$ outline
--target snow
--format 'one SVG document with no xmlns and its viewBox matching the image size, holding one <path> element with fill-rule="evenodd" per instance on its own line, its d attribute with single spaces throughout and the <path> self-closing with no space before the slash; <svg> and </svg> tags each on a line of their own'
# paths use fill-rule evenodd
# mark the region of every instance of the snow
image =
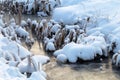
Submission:
<svg viewBox="0 0 120 80">
<path fill-rule="evenodd" d="M 37 15 L 41 17 L 46 17 L 48 15 L 44 12 L 37 12 Z"/>
<path fill-rule="evenodd" d="M 77 25 L 65 25 L 65 28 L 69 30 L 74 29 L 79 29 L 79 26 Z"/>
<path fill-rule="evenodd" d="M 31 76 L 29 77 L 31 78 L 27 78 L 25 75 L 21 74 L 21 73 L 18 68 L 10 66 L 7 64 L 6 64 L 0 60 L 0 80 L 12 80 L 10 79 L 15 80 L 46 80 L 45 77 L 46 79 L 46 75 L 44 71 L 41 71 L 33 72 Z"/>
<path fill-rule="evenodd" d="M 21 3 L 19 2 L 25 2 L 25 4 L 28 0 L 14 0 L 14 3 L 17 2 Z M 29 4 L 30 3 L 33 3 L 35 1 L 33 0 L 29 0 Z"/>
<path fill-rule="evenodd" d="M 115 53 L 112 58 L 112 63 L 116 65 L 118 67 L 120 67 L 120 53 L 118 52 L 119 53 Z"/>
<path fill-rule="evenodd" d="M 50 61 L 50 58 L 46 56 L 38 55 L 34 55 L 36 56 L 31 57 L 35 59 L 42 64 L 45 64 Z"/>
<path fill-rule="evenodd" d="M 49 57 L 38 55 L 36 55 L 29 58 L 33 61 L 31 63 L 30 60 L 27 59 L 28 56 L 31 56 L 31 53 L 26 49 L 19 44 L 14 41 L 8 39 L 8 38 L 1 36 L 0 37 L 0 45 L 1 43 L 0 48 L 0 79 L 3 80 L 1 79 L 6 80 L 27 80 L 27 77 L 24 75 L 20 73 L 27 73 L 25 72 L 32 73 L 32 74 L 28 80 L 33 80 L 33 78 L 34 76 L 34 80 L 46 80 L 46 73 L 40 68 L 39 70 L 39 67 L 43 67 L 41 66 L 40 66 L 37 64 L 35 63 L 40 63 L 42 65 L 48 62 L 49 62 L 50 58 L 49 60 Z M 36 70 L 37 67 L 39 71 L 38 73 Z M 36 74 L 40 76 L 38 77 L 36 77 Z M 37 66 L 35 69 L 36 64 Z"/>
<path fill-rule="evenodd" d="M 15 80 L 26 80 L 27 79 L 24 75 L 19 72 L 18 68 L 12 67 L 11 67 L 3 62 L 0 61 L 0 79 L 3 80 L 12 80 L 10 79 Z"/>
<path fill-rule="evenodd" d="M 106 1 L 100 0 L 95 1 L 97 0 L 84 0 L 86 1 L 82 0 L 78 0 L 72 1 L 74 0 L 69 1 L 65 0 L 62 0 L 62 4 L 66 4 L 66 6 L 60 7 L 55 9 L 53 13 L 53 19 L 59 22 L 61 22 L 61 21 L 65 23 L 63 24 L 72 24 L 76 22 L 76 20 L 78 17 L 83 19 L 83 18 L 87 17 L 96 16 L 94 17 L 106 16 L 113 18 L 116 18 L 120 12 L 120 10 L 119 12 L 117 8 L 120 6 L 120 4 L 119 6 L 120 1 L 110 0 L 104 0 Z M 79 4 L 73 4 L 77 2 Z"/>
<path fill-rule="evenodd" d="M 89 34 L 95 31 L 99 31 L 104 34 L 106 35 L 110 35 L 108 34 L 110 33 L 114 30 L 120 26 L 119 24 L 111 22 L 111 23 L 106 24 L 99 27 L 99 26 L 96 28 L 94 28 L 88 31 Z"/>
<path fill-rule="evenodd" d="M 64 46 L 62 50 L 55 51 L 54 54 L 56 57 L 57 55 L 57 60 L 64 63 L 66 62 L 66 60 L 67 58 L 69 62 L 73 63 L 77 62 L 78 58 L 84 60 L 84 61 L 91 60 L 95 59 L 97 56 L 98 55 L 102 56 L 103 54 L 101 49 L 96 47 L 89 44 L 84 45 L 80 44 L 78 44 L 71 42 L 72 43 L 68 43 L 68 44 Z"/>
<path fill-rule="evenodd" d="M 21 21 L 21 26 L 24 27 L 27 25 L 26 21 L 24 20 Z"/>
<path fill-rule="evenodd" d="M 14 42 L 6 42 L 4 41 L 3 45 L 1 47 L 2 49 L 7 51 L 11 53 L 12 54 L 17 57 L 24 58 L 32 53 L 30 53 L 30 52 L 20 45 L 18 43 Z M 4 39 L 4 38 L 3 37 L 3 39 Z"/>
<path fill-rule="evenodd" d="M 103 51 L 103 55 L 108 56 L 107 49 L 107 44 L 104 38 L 105 37 L 99 36 L 95 37 L 97 36 L 87 36 L 89 37 L 85 37 L 84 40 L 86 44 L 91 44 L 93 46 L 97 48 L 99 48 Z M 84 42 L 83 41 L 83 43 L 84 43 Z M 86 42 L 87 42 L 88 43 L 86 43 Z"/>
<path fill-rule="evenodd" d="M 51 31 L 51 32 L 56 33 L 61 27 L 61 25 L 57 24 L 56 24 L 52 26 Z"/>
<path fill-rule="evenodd" d="M 58 22 L 64 22 L 66 24 L 72 23 L 71 24 L 75 23 L 76 18 L 75 14 L 72 13 L 76 12 L 76 9 L 75 8 L 70 6 L 71 7 L 64 7 L 56 8 L 53 13 L 53 19 Z"/>
<path fill-rule="evenodd" d="M 112 45 L 114 42 L 115 46 L 113 50 L 114 53 L 118 52 L 119 48 L 120 50 L 120 44 L 119 46 L 120 40 L 120 38 L 117 36 L 113 36 L 112 34 L 110 41 L 112 47 L 114 45 Z"/>
<path fill-rule="evenodd" d="M 119 66 L 120 64 L 120 55 L 117 55 L 116 64 L 116 66 Z"/>
<path fill-rule="evenodd" d="M 120 12 L 118 9 L 120 6 L 120 1 L 118 0 L 65 0 L 60 0 L 62 4 L 59 4 L 59 0 L 50 0 L 51 8 L 54 9 L 52 17 L 52 20 L 48 23 L 47 24 L 47 20 L 43 19 L 40 23 L 36 20 L 34 20 L 28 19 L 27 22 L 23 20 L 21 22 L 20 26 L 16 25 L 15 20 L 11 19 L 8 25 L 10 26 L 5 26 L 5 22 L 1 19 L 4 17 L 0 14 L 0 79 L 7 80 L 13 79 L 14 80 L 46 80 L 46 74 L 42 69 L 42 65 L 45 64 L 50 61 L 50 58 L 45 56 L 37 55 L 33 55 L 27 50 L 22 46 L 16 42 L 19 38 L 16 36 L 27 38 L 30 34 L 24 29 L 22 27 L 29 23 L 30 24 L 32 24 L 32 28 L 39 29 L 38 27 L 43 28 L 45 28 L 43 32 L 41 32 L 44 38 L 44 46 L 46 51 L 55 51 L 54 54 L 58 62 L 64 63 L 68 62 L 67 61 L 71 63 L 75 63 L 80 60 L 87 61 L 94 60 L 96 59 L 101 60 L 102 55 L 103 56 L 107 57 L 109 52 L 109 51 L 113 51 L 113 53 L 115 53 L 112 58 L 112 62 L 117 66 L 120 66 L 120 52 L 119 54 L 120 46 L 120 21 L 119 16 L 120 18 Z M 34 1 L 35 0 L 30 0 L 30 2 L 25 5 L 25 6 L 29 5 L 27 11 L 30 11 L 34 6 L 35 8 Z M 48 15 L 44 12 L 37 12 L 38 16 L 43 17 L 41 16 L 46 16 Z M 60 38 L 61 36 L 64 37 L 63 43 L 57 43 L 57 39 L 61 39 Z M 28 78 L 24 75 L 20 73 L 31 73 L 32 75 Z M 22 2 L 27 2 L 27 0 L 17 0 L 15 1 Z M 15 37 L 17 40 L 14 41 L 13 42 L 12 38 Z M 62 36 L 65 34 L 61 34 L 65 31 L 66 31 L 65 36 Z M 71 36 L 73 40 L 69 40 Z M 78 39 L 75 41 L 76 37 Z M 102 69 L 101 66 L 100 69 Z M 1 34 L 3 33 L 4 35 Z M 48 36 L 49 33 L 49 38 Z M 10 73 L 13 72 L 12 74 Z"/>
<path fill-rule="evenodd" d="M 29 3 L 28 5 L 27 3 L 28 8 L 27 11 L 28 11 L 32 10 L 33 6 L 33 3 Z M 29 14 L 29 13 L 28 12 L 28 14 Z"/>
<path fill-rule="evenodd" d="M 32 25 L 36 25 L 34 26 L 38 27 L 38 24 L 36 20 L 33 20 L 32 23 Z"/>
<path fill-rule="evenodd" d="M 64 58 L 66 56 L 68 60 L 70 62 L 74 63 L 80 58 L 83 60 L 91 60 L 95 58 L 97 54 L 95 53 L 97 53 L 101 56 L 106 56 L 107 58 L 109 50 L 110 51 L 113 51 L 113 53 L 117 53 L 120 49 L 120 35 L 119 37 L 120 31 L 119 25 L 120 27 L 120 18 L 119 20 L 120 15 L 120 11 L 118 11 L 118 7 L 120 7 L 119 2 L 120 4 L 120 1 L 110 0 L 104 0 L 106 1 L 100 0 L 73 0 L 68 1 L 66 0 L 61 0 L 61 6 L 57 8 L 53 11 L 53 14 L 52 19 L 59 23 L 63 23 L 64 24 L 66 29 L 74 33 L 74 36 L 76 36 L 75 31 L 77 29 L 81 32 L 80 28 L 82 27 L 86 27 L 86 31 L 84 31 L 82 32 L 86 35 L 78 35 L 77 38 L 78 38 L 76 43 L 75 44 L 71 43 L 70 42 L 69 36 L 65 38 L 64 42 L 66 43 L 62 46 L 62 49 L 60 49 L 54 52 L 54 56 L 57 57 L 57 60 L 62 62 L 62 55 L 63 57 Z M 118 66 L 119 59 L 118 57 L 117 61 L 118 60 L 117 64 Z M 88 51 L 88 52 L 84 50 L 85 49 L 89 50 Z M 81 52 L 82 54 L 78 53 Z M 72 48 L 70 46 L 71 44 Z"/>
<path fill-rule="evenodd" d="M 61 54 L 65 54 L 63 53 L 63 49 L 58 49 L 60 50 L 56 50 L 54 53 L 55 58 L 56 57 Z"/>
<path fill-rule="evenodd" d="M 38 55 L 34 55 L 36 56 L 33 56 L 29 59 L 31 60 L 27 60 L 30 58 L 28 56 L 28 59 L 24 59 L 18 66 L 18 67 L 20 70 L 20 71 L 24 73 L 24 72 L 28 72 L 31 73 L 37 70 L 35 69 L 38 69 L 38 63 L 42 64 L 42 65 L 47 63 L 47 61 L 48 63 L 50 59 L 49 58 L 49 57 Z M 31 63 L 30 64 L 30 62 L 31 62 Z M 36 65 L 36 66 L 35 67 L 35 65 Z"/>
<path fill-rule="evenodd" d="M 78 4 L 83 1 L 86 1 L 84 0 L 69 0 L 71 1 L 65 0 L 60 0 L 61 2 L 61 6 L 69 6 L 73 5 Z"/>
<path fill-rule="evenodd" d="M 45 56 L 37 55 L 32 55 L 32 53 L 30 52 L 20 44 L 17 41 L 19 40 L 17 36 L 13 36 L 17 33 L 21 35 L 19 36 L 29 36 L 29 33 L 22 28 L 15 24 L 11 24 L 14 23 L 15 23 L 13 18 L 12 20 L 11 18 L 9 25 L 7 27 L 1 26 L 0 29 L 0 80 L 12 80 L 10 79 L 15 80 L 33 80 L 33 76 L 34 78 L 34 80 L 46 80 L 46 74 L 42 69 L 42 65 L 47 63 L 50 60 L 49 57 Z M 29 79 L 25 74 L 21 74 L 24 73 L 30 73 L 32 74 Z M 26 24 L 25 20 L 24 22 L 23 20 L 21 25 L 22 25 Z M 13 37 L 17 38 L 15 40 L 11 38 L 9 37 Z M 36 77 L 36 74 L 40 76 L 38 77 Z M 15 31 L 16 29 L 16 32 Z"/>
<path fill-rule="evenodd" d="M 44 39 L 45 49 L 47 51 L 55 51 L 56 49 L 54 43 L 54 38 L 48 39 L 50 38 L 45 37 Z"/>
<path fill-rule="evenodd" d="M 14 5 L 16 4 L 16 2 L 21 5 L 23 5 L 22 11 L 24 15 L 25 14 L 38 14 L 38 16 L 45 17 L 51 15 L 52 12 L 54 8 L 61 6 L 60 5 L 60 4 L 59 0 L 41 0 L 36 0 L 36 4 L 35 4 L 35 0 L 16 0 L 12 1 L 9 1 L 13 3 L 11 4 Z M 35 13 L 32 11 L 35 10 L 36 10 Z M 44 5 L 43 1 L 46 3 Z M 34 6 L 36 5 L 37 7 Z M 43 8 L 44 6 L 44 10 Z"/>
<path fill-rule="evenodd" d="M 28 80 L 46 80 L 44 76 L 40 74 L 42 73 L 38 72 L 33 72 L 31 76 Z"/>
<path fill-rule="evenodd" d="M 46 46 L 46 51 L 52 51 L 56 50 L 54 44 L 52 42 L 48 42 Z"/>
<path fill-rule="evenodd" d="M 57 56 L 57 61 L 59 62 L 66 63 L 67 62 L 67 58 L 66 55 L 62 54 L 61 54 Z"/>
<path fill-rule="evenodd" d="M 102 56 L 103 56 L 107 57 L 108 55 L 108 47 L 105 39 L 103 34 L 99 32 L 98 31 L 96 35 L 94 32 L 94 34 L 84 37 L 81 39 L 80 38 L 80 43 L 69 42 L 62 47 L 64 48 L 60 49 L 59 49 L 54 52 L 54 56 L 57 57 L 57 61 L 65 63 L 67 60 L 72 63 L 76 63 L 78 60 L 79 59 L 84 60 L 82 61 L 94 60 L 95 58 L 99 58 L 98 59 Z M 70 29 L 70 31 L 76 32 L 73 30 L 75 27 L 68 26 L 68 29 Z"/>
<path fill-rule="evenodd" d="M 28 23 L 32 23 L 30 22 L 32 21 L 29 17 L 26 22 Z"/>
<path fill-rule="evenodd" d="M 29 34 L 29 33 L 21 27 L 17 27 L 16 30 L 17 35 L 21 37 L 25 38 L 30 35 Z"/>
</svg>

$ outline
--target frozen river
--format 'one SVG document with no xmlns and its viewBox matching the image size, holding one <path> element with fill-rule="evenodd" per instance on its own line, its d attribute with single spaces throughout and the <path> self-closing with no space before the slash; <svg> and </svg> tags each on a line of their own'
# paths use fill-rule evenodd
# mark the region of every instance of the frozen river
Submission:
<svg viewBox="0 0 120 80">
<path fill-rule="evenodd" d="M 70 64 L 61 64 L 56 62 L 55 58 L 50 56 L 51 58 L 50 62 L 42 67 L 44 68 L 44 69 L 48 76 L 47 80 L 120 80 L 120 69 L 119 69 L 112 65 L 111 60 L 111 58 L 109 57 L 105 59 L 101 62 L 97 63 L 98 62 L 86 62 L 82 63 Z M 45 51 L 43 50 L 42 46 L 40 47 L 37 41 L 36 41 L 32 47 L 30 51 L 36 55 L 47 55 Z M 24 15 L 23 14 L 22 19 L 27 20 L 29 17 L 32 20 L 37 20 L 37 21 L 41 20 L 41 18 L 36 16 L 28 15 Z M 9 21 L 10 20 L 8 19 L 12 17 L 4 17 L 5 21 Z M 16 15 L 16 20 L 18 20 L 18 18 Z"/>
<path fill-rule="evenodd" d="M 101 62 L 87 62 L 83 63 L 69 64 L 65 64 L 57 63 L 54 57 L 51 57 L 51 61 L 48 64 L 44 65 L 44 69 L 48 76 L 48 80 L 120 80 L 120 69 L 119 69 L 112 65 L 111 60 L 111 58 L 109 57 L 105 59 Z M 36 41 L 31 50 L 31 52 L 36 54 L 36 55 L 40 54 L 42 55 L 46 55 L 45 51 L 44 50 L 39 48 L 39 45 L 37 41 Z"/>
<path fill-rule="evenodd" d="M 50 62 L 43 67 L 48 76 L 48 80 L 120 80 L 120 69 L 119 69 L 112 65 L 111 61 L 111 57 L 109 57 L 105 59 L 101 62 L 87 62 L 83 63 L 69 64 L 65 64 L 57 63 L 54 57 L 53 56 L 51 57 L 50 55 L 51 59 Z M 31 52 L 37 55 L 39 54 L 42 55 L 47 55 L 45 51 L 44 52 L 43 48 L 40 48 L 38 42 L 36 41 L 31 50 Z M 51 52 L 50 54 L 52 54 Z"/>
</svg>

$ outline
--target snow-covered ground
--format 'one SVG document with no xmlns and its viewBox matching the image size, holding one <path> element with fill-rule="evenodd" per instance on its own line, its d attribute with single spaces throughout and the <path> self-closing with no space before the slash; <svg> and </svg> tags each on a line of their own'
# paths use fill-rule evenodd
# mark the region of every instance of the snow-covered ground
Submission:
<svg viewBox="0 0 120 80">
<path fill-rule="evenodd" d="M 3 80 L 17 80 L 15 79 L 20 80 L 27 80 L 27 76 L 21 73 L 30 73 L 32 74 L 28 80 L 47 80 L 44 78 L 46 78 L 46 74 L 45 73 L 42 69 L 40 64 L 44 64 L 48 62 L 49 60 L 49 58 L 45 56 L 33 56 L 29 58 L 31 59 L 26 59 L 30 57 L 27 57 L 31 55 L 31 53 L 29 51 L 14 41 L 9 40 L 8 38 L 4 37 L 1 35 L 0 36 L 0 45 L 1 43 L 0 48 L 0 79 Z M 36 75 L 40 75 L 37 77 L 36 79 Z M 39 66 L 38 64 L 39 62 Z"/>
<path fill-rule="evenodd" d="M 79 18 L 82 19 L 80 18 L 90 17 L 92 16 L 98 18 L 96 17 L 104 16 L 108 18 L 117 18 L 119 15 L 120 11 L 118 9 L 120 1 L 116 0 L 118 1 L 114 0 L 96 0 L 98 1 L 94 0 L 73 0 L 75 1 L 71 0 L 69 1 L 65 0 L 61 0 L 62 4 L 63 7 L 56 8 L 54 11 L 53 15 L 53 19 L 54 19 L 59 22 L 61 21 L 65 23 L 66 24 L 71 24 L 75 22 L 77 22 L 75 21 Z"/>
<path fill-rule="evenodd" d="M 26 40 L 27 37 L 30 37 L 28 32 L 23 28 L 19 25 L 20 26 L 16 25 L 16 24 L 14 19 L 12 19 L 8 22 L 6 22 L 7 25 L 6 26 L 4 21 L 3 20 L 2 16 L 1 15 L 0 22 L 1 23 L 0 30 L 0 80 L 12 80 L 10 79 L 15 80 L 46 80 L 47 75 L 46 74 L 42 69 L 42 65 L 47 63 L 50 60 L 49 57 L 41 55 L 35 55 L 22 46 L 21 41 L 21 40 L 23 36 Z M 27 74 L 31 74 L 29 78 L 27 75 Z"/>
<path fill-rule="evenodd" d="M 22 79 L 22 80 L 26 79 L 31 80 L 38 79 L 45 80 L 46 76 L 45 72 L 42 70 L 41 66 L 49 61 L 49 57 L 43 56 L 35 56 L 23 47 L 20 40 L 22 38 L 28 39 L 30 36 L 27 30 L 26 24 L 35 34 L 39 39 L 43 40 L 43 44 L 46 51 L 55 51 L 53 55 L 55 56 L 58 62 L 66 63 L 67 62 L 75 63 L 80 60 L 85 61 L 96 60 L 102 60 L 102 57 L 108 57 L 108 55 L 111 55 L 110 52 L 114 53 L 112 60 L 113 64 L 114 64 L 119 67 L 120 65 L 120 34 L 120 27 L 119 29 L 120 23 L 120 13 L 119 9 L 120 5 L 119 6 L 120 2 L 119 0 L 71 0 L 60 0 L 61 5 L 58 6 L 53 0 L 49 1 L 54 4 L 51 6 L 55 6 L 57 5 L 58 7 L 54 9 L 52 18 L 53 20 L 48 21 L 44 19 L 40 22 L 36 20 L 29 20 L 29 25 L 26 21 L 22 21 L 20 26 L 16 25 L 14 18 L 10 20 L 9 24 L 5 24 L 3 20 L 1 15 L 0 17 L 0 61 L 1 69 L 0 72 L 4 72 L 3 74 L 1 73 L 0 78 L 3 79 L 8 79 L 8 80 L 12 78 L 15 79 Z M 28 78 L 26 77 L 25 73 L 31 73 L 32 75 Z M 28 1 L 26 0 L 18 0 L 18 2 L 23 1 Z M 11 74 L 8 73 L 12 71 L 15 73 Z M 31 7 L 34 5 L 30 5 L 31 3 L 28 5 Z M 44 14 L 42 13 L 37 13 L 40 14 Z M 3 70 L 2 67 L 3 67 L 5 68 Z M 29 2 L 34 1 L 32 0 Z M 7 76 L 9 77 L 4 77 Z"/>
<path fill-rule="evenodd" d="M 86 59 L 86 56 L 83 56 L 90 54 L 91 51 L 97 51 L 96 53 L 101 53 L 101 55 L 103 54 L 107 56 L 111 50 L 114 53 L 118 53 L 118 52 L 120 49 L 120 44 L 119 31 L 120 21 L 119 16 L 120 18 L 120 12 L 118 9 L 120 6 L 120 1 L 112 0 L 75 0 L 74 1 L 72 0 L 69 1 L 65 0 L 61 0 L 61 7 L 56 8 L 53 12 L 53 15 L 52 19 L 53 19 L 59 23 L 62 23 L 69 26 L 67 28 L 71 29 L 74 29 L 68 25 L 71 25 L 77 24 L 79 27 L 86 28 L 86 36 L 82 37 L 84 38 L 79 38 L 79 40 L 77 40 L 77 44 L 75 43 L 74 42 L 75 46 L 69 44 L 65 45 L 62 49 L 58 50 L 53 54 L 56 56 L 57 56 L 58 61 L 64 62 L 62 61 L 67 61 L 66 59 L 71 62 L 76 62 L 78 58 L 82 58 L 80 57 L 81 55 L 83 60 Z M 92 46 L 88 49 L 87 50 L 89 52 L 84 53 L 86 51 L 82 50 L 83 52 L 82 54 L 84 54 L 82 57 L 81 53 L 81 46 L 84 50 L 85 49 L 89 47 L 87 46 Z M 93 52 L 94 54 L 93 58 L 89 55 L 90 56 L 88 57 L 94 59 L 95 55 L 96 55 L 95 52 Z M 94 47 L 93 46 L 97 49 L 90 49 L 90 48 Z M 67 43 L 69 40 L 70 39 L 66 39 Z M 73 28 L 75 29 L 77 29 L 78 28 Z M 101 38 L 101 39 L 99 38 L 100 36 Z M 71 57 L 71 58 L 68 57 L 72 56 Z M 80 46 L 80 47 L 76 47 L 79 46 Z M 70 60 L 73 59 L 72 61 Z M 74 55 L 74 59 L 73 57 Z M 71 46 L 68 46 L 69 45 Z M 67 46 L 69 47 L 66 47 Z"/>
</svg>

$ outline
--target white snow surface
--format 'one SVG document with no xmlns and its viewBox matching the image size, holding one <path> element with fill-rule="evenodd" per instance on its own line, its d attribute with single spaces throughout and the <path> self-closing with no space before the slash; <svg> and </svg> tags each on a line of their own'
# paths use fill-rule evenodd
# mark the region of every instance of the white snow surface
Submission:
<svg viewBox="0 0 120 80">
<path fill-rule="evenodd" d="M 79 21 L 86 20 L 87 20 L 88 17 L 90 17 L 89 21 L 88 22 L 86 21 L 86 32 L 88 37 L 86 39 L 86 37 L 79 40 L 77 41 L 81 43 L 83 46 L 83 47 L 87 45 L 87 49 L 90 46 L 97 48 L 94 50 L 98 50 L 95 52 L 98 53 L 102 55 L 107 56 L 108 51 L 114 51 L 112 52 L 117 53 L 120 49 L 120 35 L 119 37 L 120 31 L 120 18 L 119 20 L 120 14 L 119 16 L 120 12 L 118 9 L 120 6 L 120 1 L 116 0 L 81 0 L 65 0 L 61 0 L 61 7 L 56 8 L 53 12 L 53 17 L 51 18 L 58 22 L 62 22 L 62 23 L 66 24 L 65 28 L 66 27 L 68 29 L 72 29 L 75 27 L 71 26 L 72 27 L 68 26 L 67 25 L 72 24 L 72 25 Z M 54 54 L 56 57 L 61 54 L 65 54 L 67 57 L 69 61 L 75 62 L 77 60 L 76 55 L 77 54 L 72 55 L 74 54 L 66 55 L 64 48 L 68 45 L 66 45 L 62 48 L 64 49 L 57 50 Z M 68 46 L 68 49 L 66 49 L 66 53 L 68 51 L 71 51 Z M 70 60 L 68 57 L 69 55 L 73 56 Z M 113 47 L 113 43 L 115 43 L 114 48 L 111 47 Z M 84 58 L 86 57 L 87 60 L 87 58 L 85 55 Z M 76 52 L 74 51 L 73 51 L 74 53 Z M 78 27 L 79 29 L 79 24 Z M 67 54 L 69 54 L 68 52 Z M 77 47 L 76 48 L 77 50 Z M 78 55 L 77 56 L 78 58 Z"/>
<path fill-rule="evenodd" d="M 0 80 L 27 80 L 26 76 L 24 76 L 24 75 L 20 73 L 18 68 L 12 67 L 7 64 L 6 64 L 0 60 Z"/>
<path fill-rule="evenodd" d="M 81 44 L 77 44 L 73 42 L 69 43 L 66 45 L 60 50 L 55 51 L 54 54 L 56 57 L 57 55 L 57 60 L 61 62 L 65 63 L 65 62 L 67 58 L 69 62 L 74 63 L 78 60 L 78 58 L 82 59 L 83 60 L 91 60 L 95 59 L 96 56 L 97 58 L 97 54 L 101 56 L 102 54 L 103 56 L 102 50 L 98 47 L 93 46 L 89 44 L 84 44 L 86 45 Z M 64 55 L 61 55 L 62 54 Z"/>
<path fill-rule="evenodd" d="M 46 73 L 41 69 L 43 68 L 41 68 L 43 64 L 47 63 L 49 61 L 49 57 L 38 55 L 33 55 L 33 56 L 32 55 L 29 51 L 19 44 L 17 42 L 13 41 L 7 37 L 4 37 L 1 33 L 0 31 L 0 80 L 12 80 L 10 79 L 15 80 L 46 80 Z M 27 76 L 22 74 L 21 75 L 22 71 L 24 73 L 28 72 L 33 74 L 29 77 L 31 78 L 27 78 Z M 31 58 L 32 62 L 28 61 L 27 57 L 29 56 L 32 56 L 32 57 Z M 37 77 L 35 76 L 40 75 Z"/>
<path fill-rule="evenodd" d="M 57 58 L 58 62 L 66 63 L 67 59 L 66 55 L 62 54 L 58 55 Z"/>
<path fill-rule="evenodd" d="M 52 42 L 48 42 L 46 46 L 46 51 L 52 51 L 56 50 L 54 44 Z"/>
<path fill-rule="evenodd" d="M 53 19 L 59 22 L 64 22 L 66 24 L 71 24 L 75 23 L 79 16 L 79 18 L 84 18 L 90 16 L 88 17 L 93 16 L 97 17 L 104 16 L 105 16 L 109 18 L 109 17 L 112 18 L 117 18 L 119 16 L 120 10 L 119 12 L 118 7 L 120 7 L 120 1 L 118 0 L 103 0 L 105 1 L 101 0 L 73 0 L 75 1 L 71 0 L 69 1 L 65 0 L 61 0 L 61 1 L 63 5 L 63 7 L 56 8 L 53 13 Z"/>
<path fill-rule="evenodd" d="M 19 35 L 21 37 L 28 37 L 29 35 L 29 34 L 26 30 L 21 27 L 17 27 L 16 30 L 17 35 Z"/>
<path fill-rule="evenodd" d="M 69 0 L 71 1 L 65 0 L 60 0 L 61 2 L 61 6 L 69 6 L 73 5 L 78 4 L 83 1 L 86 1 L 84 0 Z"/>
<path fill-rule="evenodd" d="M 8 40 L 6 37 L 0 37 L 0 45 L 1 43 L 0 48 L 1 49 L 4 51 L 7 51 L 13 55 L 17 57 L 17 56 L 21 58 L 25 58 L 27 56 L 31 54 L 29 51 L 17 43 L 13 41 Z"/>
</svg>

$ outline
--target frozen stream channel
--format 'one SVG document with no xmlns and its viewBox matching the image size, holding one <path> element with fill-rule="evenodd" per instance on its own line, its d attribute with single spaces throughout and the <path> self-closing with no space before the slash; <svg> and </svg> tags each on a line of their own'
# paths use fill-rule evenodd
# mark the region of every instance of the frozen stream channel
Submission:
<svg viewBox="0 0 120 80">
<path fill-rule="evenodd" d="M 44 69 L 48 76 L 48 80 L 120 80 L 120 69 L 115 68 L 117 67 L 112 66 L 111 61 L 111 59 L 110 58 L 106 59 L 100 63 L 94 62 L 88 62 L 80 64 L 81 63 L 76 64 L 78 63 L 74 64 L 63 64 L 57 63 L 54 57 L 51 57 L 51 61 L 48 64 L 44 65 Z M 39 44 L 36 42 L 38 41 L 36 41 L 31 50 L 31 52 L 37 54 L 35 55 L 39 54 L 46 55 L 46 54 L 43 49 L 41 49 L 39 48 Z"/>
<path fill-rule="evenodd" d="M 120 80 L 120 69 L 115 68 L 117 67 L 112 66 L 111 61 L 111 60 L 112 59 L 108 58 L 99 63 L 95 62 L 87 62 L 80 64 L 82 63 L 72 64 L 61 64 L 56 62 L 55 58 L 50 56 L 51 58 L 50 62 L 43 67 L 48 76 L 48 79 L 46 80 Z M 39 45 L 37 41 L 36 41 L 32 47 L 30 51 L 36 55 L 40 54 L 41 55 L 47 55 L 43 49 L 39 47 Z M 29 16 L 22 16 L 22 19 L 27 19 L 29 17 L 29 18 L 39 20 L 39 18 L 34 16 L 29 15 Z M 4 18 L 7 20 L 8 20 L 8 18 Z"/>
</svg>

